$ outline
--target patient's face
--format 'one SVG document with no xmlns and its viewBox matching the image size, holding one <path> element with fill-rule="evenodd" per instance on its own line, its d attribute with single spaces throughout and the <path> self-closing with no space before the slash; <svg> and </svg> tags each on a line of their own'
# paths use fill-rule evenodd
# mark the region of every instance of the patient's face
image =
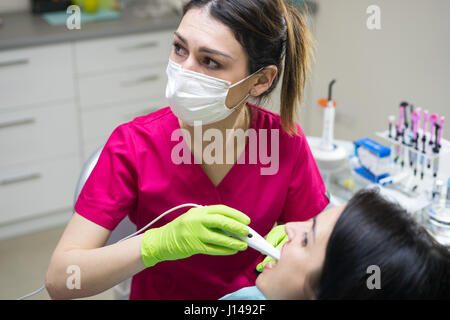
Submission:
<svg viewBox="0 0 450 320">
<path fill-rule="evenodd" d="M 285 224 L 285 230 L 289 239 L 283 247 L 281 253 L 281 257 L 277 264 L 267 265 L 256 281 L 256 285 L 268 299 L 315 299 L 314 292 L 318 282 L 324 262 L 326 249 L 328 241 L 336 222 L 343 210 L 344 206 L 335 207 L 323 212 L 315 219 L 316 221 L 311 220 L 304 222 L 293 222 Z"/>
</svg>

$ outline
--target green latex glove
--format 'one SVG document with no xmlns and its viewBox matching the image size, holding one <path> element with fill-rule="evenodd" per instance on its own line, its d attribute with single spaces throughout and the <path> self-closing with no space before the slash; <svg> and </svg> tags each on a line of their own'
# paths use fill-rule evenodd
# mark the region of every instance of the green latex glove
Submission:
<svg viewBox="0 0 450 320">
<path fill-rule="evenodd" d="M 240 236 L 247 236 L 249 232 L 247 226 L 250 222 L 250 218 L 243 213 L 239 211 L 224 205 L 214 205 L 198 208 L 193 208 L 164 226 L 148 230 L 144 234 L 141 244 L 141 253 L 143 262 L 145 266 L 150 267 L 162 261 L 182 259 L 197 254 L 222 255 L 231 255 L 247 249 L 247 243 L 238 239 L 226 235 L 222 230 L 224 230 Z"/>
<path fill-rule="evenodd" d="M 265 239 L 275 247 L 280 250 L 284 244 L 288 241 L 288 237 L 285 231 L 285 226 L 283 225 L 279 225 L 275 227 L 266 235 Z M 269 256 L 266 256 L 266 257 L 262 262 L 257 265 L 256 269 L 259 273 L 263 271 L 265 265 L 271 261 L 275 260 Z"/>
</svg>

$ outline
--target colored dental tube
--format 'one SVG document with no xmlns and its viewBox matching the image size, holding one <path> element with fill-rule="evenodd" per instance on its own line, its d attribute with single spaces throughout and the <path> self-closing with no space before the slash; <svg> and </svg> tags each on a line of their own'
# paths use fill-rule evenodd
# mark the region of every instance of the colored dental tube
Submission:
<svg viewBox="0 0 450 320">
<path fill-rule="evenodd" d="M 394 163 L 398 163 L 397 162 L 399 158 L 400 150 L 400 144 L 398 141 L 395 146 L 395 150 Z M 396 134 L 395 139 L 397 142 L 400 135 L 399 123 L 397 123 L 395 124 L 396 130 Z"/>
<path fill-rule="evenodd" d="M 421 178 L 422 180 L 424 176 L 425 156 L 426 152 L 426 148 L 427 144 L 426 145 L 427 135 L 427 125 L 428 127 L 429 114 L 428 110 L 424 110 L 423 116 L 422 129 L 422 153 L 420 162 L 421 166 Z"/>
<path fill-rule="evenodd" d="M 439 167 L 439 156 L 440 146 L 441 148 L 440 142 L 442 135 L 442 128 L 444 123 L 445 117 L 440 117 L 440 122 L 436 121 L 435 126 L 435 145 L 433 149 L 433 153 L 435 156 L 433 160 L 433 177 L 436 178 Z"/>
<path fill-rule="evenodd" d="M 445 118 L 443 115 L 440 119 L 440 126 L 439 131 L 437 136 L 436 145 L 437 145 L 439 149 L 441 147 L 440 143 L 442 136 L 443 127 L 445 119 Z"/>
<path fill-rule="evenodd" d="M 392 133 L 393 125 L 395 120 L 395 116 L 392 115 L 388 117 L 389 123 L 389 129 L 388 134 L 389 138 L 392 138 Z"/>
<path fill-rule="evenodd" d="M 436 114 L 432 114 L 429 119 L 430 125 L 430 137 L 428 145 L 429 147 L 427 151 L 428 154 L 431 154 L 432 152 L 433 138 L 432 140 L 433 134 L 433 130 L 435 130 L 435 124 L 438 120 L 438 115 Z M 431 161 L 429 157 L 427 163 L 427 168 L 430 169 L 431 167 Z M 437 139 L 437 134 L 436 137 Z"/>
<path fill-rule="evenodd" d="M 408 104 L 404 102 L 400 104 L 400 112 L 398 126 L 398 135 L 402 137 L 402 143 L 405 144 L 405 129 L 404 125 L 406 124 L 407 126 L 407 122 L 405 122 L 405 114 L 406 110 L 405 110 Z M 403 149 L 400 144 L 399 149 L 399 155 L 401 166 L 404 167 Z"/>
<path fill-rule="evenodd" d="M 420 109 L 416 109 L 411 115 L 412 131 L 412 143 L 416 151 L 410 151 L 410 167 L 414 166 L 414 174 L 416 177 L 417 171 L 417 164 L 418 152 L 418 148 L 419 132 L 418 134 L 420 115 Z"/>
</svg>

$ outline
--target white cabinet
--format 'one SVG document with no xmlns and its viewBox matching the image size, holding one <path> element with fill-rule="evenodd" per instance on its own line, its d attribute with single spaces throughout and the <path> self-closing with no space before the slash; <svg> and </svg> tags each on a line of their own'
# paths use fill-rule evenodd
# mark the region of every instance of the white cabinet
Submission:
<svg viewBox="0 0 450 320">
<path fill-rule="evenodd" d="M 79 155 L 79 143 L 77 119 L 77 111 L 73 102 L 70 101 L 61 103 L 41 106 L 0 113 L 0 148 L 1 152 L 0 163 L 0 168 L 17 164 L 23 164 L 53 158 L 70 154 Z"/>
<path fill-rule="evenodd" d="M 128 122 L 139 116 L 145 115 L 155 111 L 163 107 L 167 106 L 165 99 L 160 99 L 158 100 L 145 100 L 138 102 L 133 102 L 125 103 L 110 107 L 98 108 L 93 108 L 82 113 L 82 120 L 83 126 L 82 130 L 83 146 L 84 155 L 87 157 L 96 151 L 98 147 L 104 144 L 107 140 L 109 136 L 116 127 L 122 123 Z"/>
<path fill-rule="evenodd" d="M 173 31 L 159 32 L 112 38 L 100 40 L 92 40 L 75 43 L 75 55 L 78 93 L 82 127 L 81 137 L 83 146 L 82 158 L 85 162 L 94 151 L 106 142 L 113 129 L 122 123 L 130 121 L 134 118 L 157 110 L 168 105 L 165 98 L 166 76 L 166 69 L 173 39 Z"/>
<path fill-rule="evenodd" d="M 166 82 L 165 71 L 167 64 L 150 67 L 143 67 L 117 71 L 105 74 L 104 73 L 87 76 L 79 76 L 79 85 L 80 105 L 83 110 L 103 106 L 111 106 L 111 104 L 125 104 L 131 101 L 135 101 L 146 100 L 150 101 L 156 97 L 164 97 Z"/>
<path fill-rule="evenodd" d="M 15 50 L 0 51 L 0 111 L 5 109 L 18 107 L 39 105 L 44 102 L 58 101 L 66 99 L 73 99 L 74 95 L 73 60 L 71 46 L 70 44 L 62 44 L 60 45 L 44 46 L 40 47 Z"/>
<path fill-rule="evenodd" d="M 75 187 L 83 164 L 96 149 L 105 143 L 116 126 L 167 106 L 165 95 L 166 77 L 165 73 L 173 37 L 173 31 L 166 31 L 90 40 L 12 50 L 0 51 L 0 239 L 62 223 L 69 220 L 72 212 Z"/>
<path fill-rule="evenodd" d="M 108 71 L 135 67 L 146 66 L 162 63 L 167 65 L 173 37 L 173 32 L 165 31 L 139 35 L 125 36 L 100 40 L 92 40 L 75 43 L 75 47 L 77 72 L 81 75 L 96 72 Z"/>
<path fill-rule="evenodd" d="M 10 231 L 15 230 L 18 234 L 35 229 L 39 219 L 55 212 L 70 212 L 73 195 L 73 185 L 77 182 L 76 176 L 80 169 L 80 149 L 77 110 L 75 102 L 74 70 L 73 65 L 72 44 L 61 44 L 6 51 L 0 51 L 0 238 L 16 235 Z M 28 229 L 19 227 L 25 223 Z"/>
<path fill-rule="evenodd" d="M 70 209 L 73 199 L 73 194 L 80 170 L 80 163 L 78 157 L 69 156 L 63 157 L 56 157 L 51 159 L 38 162 L 32 162 L 28 164 L 8 167 L 3 167 L 0 174 L 0 225 L 6 223 L 19 222 L 24 219 L 45 215 L 52 212 L 66 209 Z"/>
</svg>

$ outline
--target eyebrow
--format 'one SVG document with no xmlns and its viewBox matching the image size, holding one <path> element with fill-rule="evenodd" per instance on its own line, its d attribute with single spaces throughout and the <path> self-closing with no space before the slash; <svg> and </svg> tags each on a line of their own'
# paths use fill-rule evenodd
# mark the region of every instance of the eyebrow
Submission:
<svg viewBox="0 0 450 320">
<path fill-rule="evenodd" d="M 217 50 L 205 47 L 200 47 L 199 50 L 199 52 L 203 52 L 218 55 L 220 55 L 230 59 L 234 59 L 229 55 L 227 54 Z M 177 32 L 174 32 L 175 35 L 186 45 L 188 45 L 187 40 L 183 37 Z"/>
</svg>

